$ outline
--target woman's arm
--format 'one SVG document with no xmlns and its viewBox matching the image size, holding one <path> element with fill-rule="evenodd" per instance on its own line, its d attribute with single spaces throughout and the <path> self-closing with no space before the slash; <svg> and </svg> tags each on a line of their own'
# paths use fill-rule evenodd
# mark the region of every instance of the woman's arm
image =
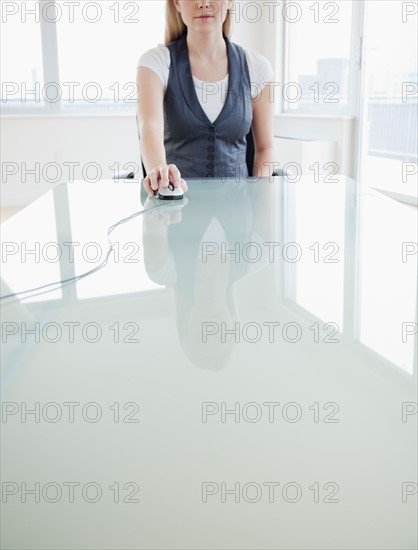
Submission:
<svg viewBox="0 0 418 550">
<path fill-rule="evenodd" d="M 147 175 L 144 181 L 145 188 L 150 195 L 159 188 L 159 179 L 163 187 L 167 187 L 169 183 L 169 174 L 175 186 L 181 186 L 185 192 L 188 187 L 181 177 L 180 172 L 174 164 L 167 166 L 164 142 L 164 113 L 163 109 L 164 93 L 163 85 L 157 74 L 147 67 L 140 66 L 137 70 L 138 102 L 138 122 L 141 154 Z"/>
<path fill-rule="evenodd" d="M 164 144 L 163 91 L 163 85 L 156 73 L 150 69 L 140 66 L 137 70 L 138 100 L 138 117 L 141 155 L 147 174 L 152 168 L 161 164 L 166 164 L 166 158 Z"/>
<path fill-rule="evenodd" d="M 252 128 L 255 150 L 255 154 L 253 172 L 253 177 L 271 177 L 273 170 L 272 164 L 265 164 L 274 162 L 273 122 L 274 111 L 273 94 L 274 89 L 272 84 L 267 84 L 256 98 L 252 100 L 253 110 L 253 117 Z"/>
</svg>

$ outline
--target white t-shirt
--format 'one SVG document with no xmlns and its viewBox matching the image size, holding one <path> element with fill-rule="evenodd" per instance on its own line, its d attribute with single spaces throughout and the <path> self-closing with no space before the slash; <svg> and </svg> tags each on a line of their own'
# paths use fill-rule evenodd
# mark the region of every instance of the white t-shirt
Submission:
<svg viewBox="0 0 418 550">
<path fill-rule="evenodd" d="M 223 80 L 215 82 L 208 82 L 202 81 L 193 76 L 196 93 L 200 103 L 206 115 L 211 122 L 215 121 L 222 109 L 225 101 L 228 87 L 228 74 Z M 273 69 L 270 62 L 263 56 L 253 50 L 244 48 L 249 71 L 251 86 L 251 94 L 252 98 L 256 97 L 261 91 L 267 83 L 272 81 L 274 77 Z M 169 75 L 170 61 L 171 63 L 169 47 L 159 43 L 158 46 L 147 51 L 141 56 L 136 67 L 142 66 L 146 67 L 154 71 L 161 79 L 165 93 L 167 86 Z"/>
</svg>

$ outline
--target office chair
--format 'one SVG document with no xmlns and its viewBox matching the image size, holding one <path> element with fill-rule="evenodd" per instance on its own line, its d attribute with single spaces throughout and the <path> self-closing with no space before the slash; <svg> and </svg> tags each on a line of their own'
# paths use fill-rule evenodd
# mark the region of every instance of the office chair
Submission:
<svg viewBox="0 0 418 550">
<path fill-rule="evenodd" d="M 246 137 L 247 141 L 246 162 L 248 170 L 248 174 L 251 178 L 253 171 L 253 167 L 255 152 L 254 140 L 253 136 L 251 128 Z M 117 173 L 113 177 L 114 180 L 129 179 L 135 179 L 135 173 L 131 171 L 122 171 Z M 290 171 L 286 170 L 286 173 L 282 168 L 277 168 L 272 174 L 272 176 L 291 176 Z M 143 176 L 145 178 L 147 174 L 145 168 L 141 158 L 141 161 Z M 139 139 L 139 130 L 138 115 L 136 115 L 136 120 L 138 137 Z"/>
</svg>

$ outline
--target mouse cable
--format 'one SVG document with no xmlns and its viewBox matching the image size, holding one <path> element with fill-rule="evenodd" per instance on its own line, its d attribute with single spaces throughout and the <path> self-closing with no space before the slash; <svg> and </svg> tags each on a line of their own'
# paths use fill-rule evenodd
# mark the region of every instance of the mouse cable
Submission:
<svg viewBox="0 0 418 550">
<path fill-rule="evenodd" d="M 74 282 L 98 271 L 107 265 L 110 256 L 114 245 L 110 238 L 111 233 L 119 226 L 130 221 L 136 217 L 154 209 L 167 206 L 166 202 L 163 204 L 159 204 L 143 210 L 136 212 L 128 217 L 120 220 L 108 228 L 107 235 L 109 244 L 109 248 L 105 258 L 98 266 L 82 274 L 66 279 L 47 284 L 30 289 L 8 294 L 0 297 L 0 301 L 9 298 L 23 294 L 31 293 L 46 288 L 56 285 L 63 285 L 67 283 Z M 52 290 L 56 290 L 60 287 L 56 289 L 50 289 Z"/>
</svg>

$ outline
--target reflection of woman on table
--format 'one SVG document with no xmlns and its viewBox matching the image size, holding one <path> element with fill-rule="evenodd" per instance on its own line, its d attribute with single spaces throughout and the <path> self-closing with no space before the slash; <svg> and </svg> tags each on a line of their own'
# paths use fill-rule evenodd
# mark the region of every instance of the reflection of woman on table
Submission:
<svg viewBox="0 0 418 550">
<path fill-rule="evenodd" d="M 249 242 L 261 242 L 265 241 L 255 229 L 254 206 L 256 202 L 257 184 L 227 182 L 229 184 L 213 184 L 196 189 L 196 194 L 188 197 L 193 204 L 185 205 L 181 211 L 169 206 L 152 211 L 144 216 L 143 242 L 145 264 L 148 275 L 154 282 L 172 288 L 175 298 L 177 326 L 184 353 L 197 366 L 217 370 L 228 363 L 236 340 L 228 337 L 225 342 L 221 341 L 220 333 L 202 342 L 202 323 L 224 324 L 229 328 L 234 326 L 237 319 L 233 288 L 236 281 L 263 267 L 261 263 L 253 264 L 237 260 L 230 254 L 222 256 L 220 251 L 234 249 L 238 243 L 240 247 Z M 205 243 L 213 243 L 213 253 L 204 255 Z"/>
</svg>

